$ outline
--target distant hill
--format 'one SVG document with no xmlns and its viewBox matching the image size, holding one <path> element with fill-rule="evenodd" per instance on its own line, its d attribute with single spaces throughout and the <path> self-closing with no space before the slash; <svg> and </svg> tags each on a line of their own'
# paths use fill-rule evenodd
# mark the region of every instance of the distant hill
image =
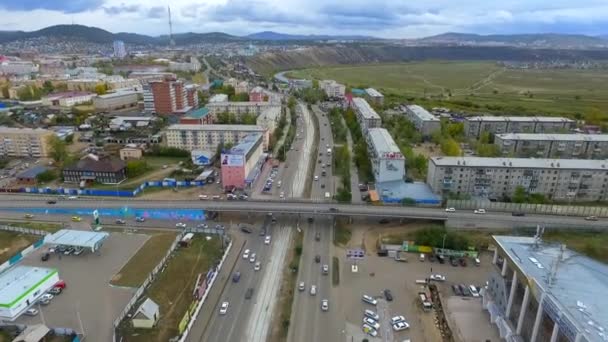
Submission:
<svg viewBox="0 0 608 342">
<path fill-rule="evenodd" d="M 270 31 L 264 31 L 242 37 L 254 40 L 277 41 L 292 41 L 297 40 L 301 41 L 314 40 L 366 40 L 379 39 L 369 36 L 347 35 L 342 36 L 338 35 L 335 36 L 331 35 L 297 35 L 287 34 Z"/>
<path fill-rule="evenodd" d="M 516 46 L 568 48 L 577 48 L 608 47 L 607 43 L 603 38 L 583 35 L 567 34 L 555 34 L 551 33 L 545 34 L 525 34 L 503 35 L 483 35 L 463 33 L 453 33 L 451 32 L 424 38 L 417 40 L 420 42 L 442 44 L 452 44 L 465 45 L 473 43 L 478 44 L 490 44 L 492 43 L 512 46 Z"/>
</svg>

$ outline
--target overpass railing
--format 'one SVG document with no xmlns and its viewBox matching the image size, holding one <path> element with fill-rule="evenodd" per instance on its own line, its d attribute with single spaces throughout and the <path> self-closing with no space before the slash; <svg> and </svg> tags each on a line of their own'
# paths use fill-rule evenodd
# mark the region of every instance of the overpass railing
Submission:
<svg viewBox="0 0 608 342">
<path fill-rule="evenodd" d="M 574 205 L 541 204 L 519 203 L 495 202 L 468 200 L 448 200 L 447 207 L 452 207 L 456 209 L 472 210 L 482 208 L 490 211 L 507 212 L 520 212 L 532 214 L 554 215 L 573 216 L 588 217 L 586 216 L 608 217 L 608 207 L 579 206 Z"/>
</svg>

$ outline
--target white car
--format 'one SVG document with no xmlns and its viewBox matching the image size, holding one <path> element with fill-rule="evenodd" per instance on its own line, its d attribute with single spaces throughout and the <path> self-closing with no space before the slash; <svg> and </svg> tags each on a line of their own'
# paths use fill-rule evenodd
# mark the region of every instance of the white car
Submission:
<svg viewBox="0 0 608 342">
<path fill-rule="evenodd" d="M 372 297 L 368 295 L 362 295 L 362 300 L 367 303 L 374 305 L 377 305 L 377 300 Z"/>
<path fill-rule="evenodd" d="M 266 236 L 265 239 L 264 244 L 269 245 L 271 242 L 271 236 Z"/>
<path fill-rule="evenodd" d="M 365 317 L 371 318 L 372 319 L 376 321 L 379 321 L 380 319 L 379 315 L 373 311 L 371 310 L 366 309 L 364 312 Z"/>
<path fill-rule="evenodd" d="M 300 282 L 298 288 L 299 291 L 304 291 L 305 289 L 305 284 L 304 282 Z"/>
<path fill-rule="evenodd" d="M 205 200 L 209 198 L 208 195 L 202 195 L 204 194 L 200 195 L 199 194 L 199 199 L 201 200 Z"/>
<path fill-rule="evenodd" d="M 446 279 L 446 277 L 442 275 L 438 274 L 432 274 L 431 276 L 430 274 L 430 279 L 436 281 L 445 281 Z"/>
<path fill-rule="evenodd" d="M 316 295 L 317 289 L 316 285 L 311 285 L 310 291 L 310 295 Z"/>
<path fill-rule="evenodd" d="M 219 315 L 225 315 L 227 312 L 229 306 L 229 302 L 223 302 L 221 305 L 219 313 L 221 314 Z"/>
<path fill-rule="evenodd" d="M 256 253 L 252 253 L 249 260 L 251 263 L 255 262 L 256 258 Z"/>
<path fill-rule="evenodd" d="M 393 330 L 396 331 L 401 331 L 409 328 L 409 324 L 407 322 L 403 321 L 399 321 L 399 322 L 392 324 Z"/>
<path fill-rule="evenodd" d="M 373 337 L 379 336 L 377 330 L 370 326 L 366 324 L 363 324 L 362 328 L 364 332 Z"/>
<path fill-rule="evenodd" d="M 484 214 L 486 213 L 485 209 L 475 209 L 474 212 L 474 214 Z"/>
<path fill-rule="evenodd" d="M 179 222 L 175 224 L 176 228 L 185 228 L 188 226 L 185 223 Z"/>
<path fill-rule="evenodd" d="M 457 210 L 454 208 L 446 208 L 445 211 L 448 212 L 454 212 Z"/>
<path fill-rule="evenodd" d="M 315 175 L 314 178 L 315 181 L 318 181 L 319 180 L 319 176 Z"/>
<path fill-rule="evenodd" d="M 24 313 L 25 315 L 30 316 L 36 316 L 39 312 L 38 310 L 34 308 L 31 308 L 27 310 Z"/>
<path fill-rule="evenodd" d="M 41 302 L 42 301 L 51 300 L 55 297 L 52 294 L 46 293 L 44 294 L 40 297 Z"/>
<path fill-rule="evenodd" d="M 377 330 L 380 328 L 380 324 L 374 320 L 368 317 L 364 317 L 363 319 L 363 323 L 368 325 L 372 327 Z"/>
<path fill-rule="evenodd" d="M 321 303 L 321 307 L 322 311 L 328 311 L 329 307 L 328 300 L 326 299 L 322 299 Z"/>
<path fill-rule="evenodd" d="M 261 268 L 261 264 L 259 261 L 255 263 L 254 267 L 254 271 L 259 271 Z"/>
<path fill-rule="evenodd" d="M 473 285 L 469 285 L 469 290 L 471 294 L 472 297 L 480 297 L 480 296 L 479 292 L 478 292 L 476 287 Z"/>
<path fill-rule="evenodd" d="M 400 322 L 405 322 L 405 318 L 404 317 L 399 315 L 400 316 L 395 316 L 391 318 L 391 323 L 392 325 L 397 323 Z"/>
<path fill-rule="evenodd" d="M 281 192 L 279 197 L 282 199 L 286 198 L 285 197 L 285 196 L 284 192 Z"/>
<path fill-rule="evenodd" d="M 249 257 L 250 250 L 248 249 L 246 249 L 243 254 L 243 259 L 248 259 Z"/>
</svg>

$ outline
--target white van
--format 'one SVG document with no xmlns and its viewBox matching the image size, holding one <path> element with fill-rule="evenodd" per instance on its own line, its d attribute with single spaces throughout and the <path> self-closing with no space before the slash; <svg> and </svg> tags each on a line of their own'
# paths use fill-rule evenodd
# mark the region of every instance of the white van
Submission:
<svg viewBox="0 0 608 342">
<path fill-rule="evenodd" d="M 377 305 L 377 299 L 376 301 L 373 297 L 366 295 L 362 295 L 362 300 L 368 304 Z"/>
<path fill-rule="evenodd" d="M 425 254 L 423 253 L 422 252 L 419 256 L 419 261 L 424 262 L 425 260 Z"/>
<path fill-rule="evenodd" d="M 69 195 L 68 200 L 73 200 L 78 199 L 78 196 L 70 196 Z"/>
<path fill-rule="evenodd" d="M 329 192 L 325 192 L 325 199 L 331 199 L 331 194 Z"/>
<path fill-rule="evenodd" d="M 475 258 L 474 260 L 475 266 L 480 266 L 480 260 L 479 258 Z"/>
</svg>

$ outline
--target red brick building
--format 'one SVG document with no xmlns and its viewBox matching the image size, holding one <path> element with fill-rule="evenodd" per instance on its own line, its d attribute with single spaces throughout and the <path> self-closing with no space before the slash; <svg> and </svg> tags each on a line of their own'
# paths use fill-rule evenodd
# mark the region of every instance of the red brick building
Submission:
<svg viewBox="0 0 608 342">
<path fill-rule="evenodd" d="M 258 86 L 257 86 L 250 91 L 249 96 L 249 101 L 252 102 L 264 102 L 266 98 L 266 96 L 262 88 Z"/>
<path fill-rule="evenodd" d="M 198 97 L 197 86 L 193 84 L 185 86 L 186 92 L 186 100 L 187 106 L 188 106 L 194 109 L 197 109 L 199 105 L 199 101 Z"/>
<path fill-rule="evenodd" d="M 154 112 L 158 114 L 171 114 L 177 112 L 184 112 L 190 109 L 188 105 L 185 85 L 180 81 L 172 81 L 166 80 L 164 81 L 156 81 L 150 82 L 150 85 L 152 96 Z M 144 102 L 146 99 L 146 94 L 144 94 Z"/>
</svg>

